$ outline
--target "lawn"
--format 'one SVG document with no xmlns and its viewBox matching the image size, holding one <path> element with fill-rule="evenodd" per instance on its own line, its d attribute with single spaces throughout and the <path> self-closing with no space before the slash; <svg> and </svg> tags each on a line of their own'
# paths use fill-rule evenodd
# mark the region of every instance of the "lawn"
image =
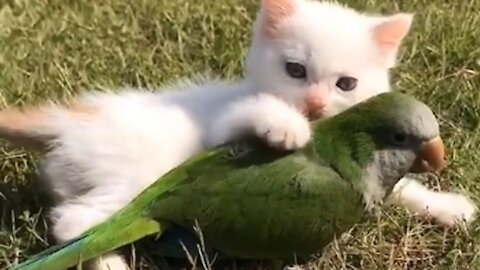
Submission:
<svg viewBox="0 0 480 270">
<path fill-rule="evenodd" d="M 0 106 L 33 104 L 47 100 L 62 100 L 83 90 L 127 86 L 153 88 L 181 77 L 209 73 L 232 79 L 242 75 L 243 62 L 250 40 L 250 29 L 259 0 L 204 0 L 200 1 L 178 0 L 94 0 L 88 1 L 44 0 L 0 0 Z M 401 61 L 391 78 L 395 85 L 418 97 L 431 106 L 440 119 L 442 132 L 449 150 L 450 166 L 439 179 L 429 178 L 428 184 L 435 189 L 466 192 L 476 202 L 480 201 L 480 77 L 480 0 L 451 1 L 437 0 L 351 0 L 352 6 L 363 10 L 390 13 L 401 10 L 416 13 L 414 26 L 401 51 Z M 391 207 L 369 222 L 358 226 L 349 237 L 332 244 L 318 260 L 311 263 L 317 269 L 478 269 L 480 234 L 477 221 L 468 230 L 454 229 L 449 230 L 409 217 L 404 210 Z M 36 183 L 35 170 L 39 155 L 21 150 L 12 150 L 2 143 L 0 158 L 0 269 L 43 249 L 53 242 L 47 234 L 46 205 Z M 137 269 L 147 269 L 148 261 L 138 250 L 133 260 Z"/>
</svg>

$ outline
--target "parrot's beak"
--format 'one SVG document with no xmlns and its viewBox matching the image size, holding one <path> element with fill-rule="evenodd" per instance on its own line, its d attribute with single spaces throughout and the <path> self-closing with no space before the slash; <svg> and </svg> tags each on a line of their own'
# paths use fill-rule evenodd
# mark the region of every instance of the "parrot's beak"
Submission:
<svg viewBox="0 0 480 270">
<path fill-rule="evenodd" d="M 440 136 L 438 136 L 422 144 L 419 149 L 417 158 L 414 163 L 413 167 L 411 168 L 410 172 L 415 173 L 419 173 L 430 172 L 436 174 L 443 170 L 446 166 L 445 151 L 443 142 Z"/>
</svg>

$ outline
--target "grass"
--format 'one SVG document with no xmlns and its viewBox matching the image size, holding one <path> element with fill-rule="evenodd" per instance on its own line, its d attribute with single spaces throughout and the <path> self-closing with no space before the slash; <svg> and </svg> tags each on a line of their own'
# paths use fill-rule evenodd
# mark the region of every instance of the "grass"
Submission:
<svg viewBox="0 0 480 270">
<path fill-rule="evenodd" d="M 86 89 L 128 86 L 155 87 L 177 78 L 200 73 L 215 73 L 231 79 L 241 75 L 244 57 L 250 41 L 250 27 L 259 1 L 225 0 L 221 1 L 155 0 L 94 0 L 90 1 L 58 0 L 6 0 L 0 2 L 0 106 L 34 104 L 48 99 L 61 100 Z M 466 192 L 478 204 L 480 196 L 480 74 L 480 0 L 451 1 L 435 0 L 351 0 L 351 5 L 364 10 L 391 13 L 401 10 L 416 12 L 414 27 L 401 51 L 401 61 L 392 78 L 393 82 L 428 103 L 439 116 L 444 136 L 449 150 L 450 166 L 440 179 L 429 179 L 428 184 L 435 189 Z M 356 228 L 349 237 L 332 244 L 321 258 L 308 264 L 315 269 L 479 269 L 479 223 L 475 222 L 467 231 L 458 229 L 448 230 L 410 217 L 404 210 L 391 207 L 377 218 Z M 45 218 L 45 205 L 35 183 L 36 154 L 20 150 L 10 150 L 2 143 L 0 158 L 0 269 L 39 251 L 52 242 L 47 233 L 48 224 Z M 138 269 L 147 269 L 141 255 L 138 251 L 135 260 Z"/>
</svg>

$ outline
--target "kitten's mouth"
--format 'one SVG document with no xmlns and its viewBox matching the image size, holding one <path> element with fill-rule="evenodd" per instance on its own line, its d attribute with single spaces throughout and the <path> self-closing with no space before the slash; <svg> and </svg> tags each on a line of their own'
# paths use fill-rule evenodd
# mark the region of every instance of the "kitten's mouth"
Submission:
<svg viewBox="0 0 480 270">
<path fill-rule="evenodd" d="M 312 107 L 306 104 L 304 104 L 299 107 L 301 112 L 302 113 L 307 117 L 309 121 L 312 121 L 320 119 L 325 117 L 325 114 L 326 112 L 324 108 L 316 108 L 312 109 Z"/>
<path fill-rule="evenodd" d="M 317 120 L 322 118 L 325 117 L 325 110 L 323 109 L 319 109 L 314 111 L 309 111 L 307 115 L 308 119 L 311 121 Z"/>
<path fill-rule="evenodd" d="M 317 99 L 314 97 L 310 97 L 305 99 L 305 103 L 302 106 L 302 111 L 309 120 L 312 121 L 320 119 L 325 117 L 326 115 L 326 107 L 325 103 L 321 100 Z"/>
<path fill-rule="evenodd" d="M 309 121 L 313 121 L 321 119 L 327 116 L 324 108 L 316 109 L 313 110 L 307 106 L 303 106 L 300 110 L 308 119 Z"/>
</svg>

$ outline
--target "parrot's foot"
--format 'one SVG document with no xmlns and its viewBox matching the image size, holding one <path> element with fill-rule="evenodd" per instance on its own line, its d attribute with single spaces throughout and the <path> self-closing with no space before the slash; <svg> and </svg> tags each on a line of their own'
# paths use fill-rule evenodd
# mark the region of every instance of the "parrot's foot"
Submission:
<svg viewBox="0 0 480 270">
<path fill-rule="evenodd" d="M 128 265 L 121 255 L 116 253 L 109 253 L 99 257 L 87 262 L 87 268 L 85 269 L 92 270 L 130 270 L 130 269 Z"/>
<path fill-rule="evenodd" d="M 468 224 L 475 218 L 476 206 L 465 196 L 461 194 L 442 192 L 434 192 L 427 203 L 423 211 L 420 211 L 417 215 L 423 218 L 433 218 L 438 223 L 444 226 L 452 227 L 461 224 Z"/>
</svg>

